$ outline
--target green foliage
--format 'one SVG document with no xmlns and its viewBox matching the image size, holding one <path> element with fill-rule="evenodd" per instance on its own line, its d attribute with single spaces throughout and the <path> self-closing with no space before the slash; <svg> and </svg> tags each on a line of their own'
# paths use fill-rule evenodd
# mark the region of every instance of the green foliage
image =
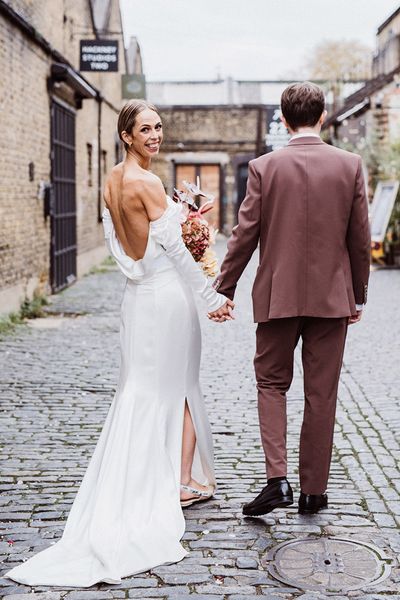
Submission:
<svg viewBox="0 0 400 600">
<path fill-rule="evenodd" d="M 110 255 L 106 257 L 102 263 L 102 265 L 107 266 L 115 266 L 116 263 L 114 258 Z"/>
<path fill-rule="evenodd" d="M 106 273 L 110 271 L 112 267 L 115 267 L 116 263 L 114 258 L 110 255 L 104 259 L 100 265 L 92 267 L 86 275 L 98 274 L 102 273 Z"/>
<path fill-rule="evenodd" d="M 105 266 L 100 266 L 102 265 L 98 266 L 95 266 L 90 269 L 86 274 L 86 276 L 89 275 L 99 274 L 103 273 L 107 273 L 109 270 L 109 268 Z"/>
<path fill-rule="evenodd" d="M 43 310 L 43 306 L 50 304 L 45 296 L 37 293 L 35 293 L 31 301 L 26 297 L 21 304 L 19 312 L 13 312 L 0 317 L 0 339 L 14 330 L 17 325 L 23 324 L 26 319 L 30 319 L 47 316 Z"/>
<path fill-rule="evenodd" d="M 400 240 L 400 191 L 397 196 L 395 204 L 392 212 L 387 231 L 386 236 L 386 241 L 390 244 L 398 244 Z"/>
<path fill-rule="evenodd" d="M 400 141 L 395 143 L 391 144 L 388 148 L 383 150 L 376 154 L 377 169 L 381 179 L 398 179 L 400 172 Z"/>
<path fill-rule="evenodd" d="M 374 134 L 369 142 L 361 149 L 356 147 L 350 143 L 344 143 L 339 140 L 335 140 L 335 145 L 343 149 L 361 154 L 364 163 L 367 167 L 370 178 L 370 185 L 374 191 L 379 180 L 398 180 L 400 177 L 400 140 L 385 147 Z M 385 242 L 389 244 L 398 244 L 400 239 L 400 190 L 399 190 L 391 216 L 386 235 Z"/>
<path fill-rule="evenodd" d="M 34 294 L 32 300 L 25 298 L 21 305 L 20 311 L 20 315 L 22 319 L 29 319 L 41 317 L 46 316 L 43 310 L 43 306 L 48 305 L 48 301 L 46 297 L 42 295 L 38 294 Z"/>
<path fill-rule="evenodd" d="M 19 313 L 14 312 L 4 316 L 0 317 L 0 339 L 14 330 L 15 326 L 24 323 Z"/>
</svg>

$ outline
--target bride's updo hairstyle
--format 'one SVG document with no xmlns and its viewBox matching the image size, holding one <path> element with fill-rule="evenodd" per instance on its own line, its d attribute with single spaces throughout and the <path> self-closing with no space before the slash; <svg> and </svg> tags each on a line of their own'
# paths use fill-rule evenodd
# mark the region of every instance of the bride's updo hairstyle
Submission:
<svg viewBox="0 0 400 600">
<path fill-rule="evenodd" d="M 137 115 L 145 109 L 149 109 L 159 114 L 157 109 L 154 105 L 143 100 L 132 99 L 124 105 L 119 114 L 117 128 L 119 137 L 124 144 L 125 150 L 128 150 L 129 146 L 122 138 L 122 132 L 124 131 L 129 134 L 131 133 L 136 121 Z"/>
</svg>

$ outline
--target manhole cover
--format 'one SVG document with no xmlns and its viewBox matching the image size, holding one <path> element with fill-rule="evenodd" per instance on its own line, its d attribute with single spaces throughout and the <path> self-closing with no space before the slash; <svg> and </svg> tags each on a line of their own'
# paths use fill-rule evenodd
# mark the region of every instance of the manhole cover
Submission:
<svg viewBox="0 0 400 600">
<path fill-rule="evenodd" d="M 338 538 L 309 538 L 282 543 L 271 549 L 264 559 L 263 564 L 274 578 L 286 584 L 305 590 L 323 591 L 327 593 L 335 593 L 358 589 L 375 584 L 388 577 L 390 573 L 389 559 L 379 548 L 367 543 Z"/>
</svg>

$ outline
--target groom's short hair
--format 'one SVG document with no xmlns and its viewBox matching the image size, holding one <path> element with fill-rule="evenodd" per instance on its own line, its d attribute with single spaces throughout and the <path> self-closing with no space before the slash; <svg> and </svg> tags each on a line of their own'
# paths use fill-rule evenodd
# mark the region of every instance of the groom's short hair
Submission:
<svg viewBox="0 0 400 600">
<path fill-rule="evenodd" d="M 283 91 L 281 98 L 281 111 L 291 129 L 295 131 L 300 127 L 310 126 L 312 127 L 316 125 L 325 108 L 325 100 L 323 91 L 319 86 L 307 81 L 306 82 L 296 83 L 289 86 Z"/>
</svg>

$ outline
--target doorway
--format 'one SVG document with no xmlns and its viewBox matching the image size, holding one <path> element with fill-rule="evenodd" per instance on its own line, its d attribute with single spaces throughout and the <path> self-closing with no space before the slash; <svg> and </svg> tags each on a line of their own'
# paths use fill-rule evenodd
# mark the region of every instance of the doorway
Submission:
<svg viewBox="0 0 400 600">
<path fill-rule="evenodd" d="M 221 170 L 219 164 L 175 164 L 175 178 L 174 187 L 181 190 L 185 190 L 182 184 L 183 179 L 194 184 L 199 176 L 201 188 L 205 193 L 212 194 L 214 198 L 213 208 L 203 216 L 215 229 L 220 229 L 221 223 Z M 201 206 L 208 201 L 204 198 L 196 199 L 197 206 Z"/>
<path fill-rule="evenodd" d="M 247 182 L 248 172 L 248 162 L 244 163 L 238 164 L 237 171 L 237 191 L 236 214 L 236 221 L 237 223 L 237 218 L 240 207 L 246 195 Z"/>
<path fill-rule="evenodd" d="M 61 290 L 71 284 L 76 279 L 77 273 L 76 257 L 77 253 L 76 214 L 76 188 L 75 165 L 75 113 L 73 109 L 58 101 L 53 98 L 51 108 L 51 166 L 52 198 L 50 210 L 51 241 L 50 248 L 50 272 L 51 286 L 53 293 Z"/>
</svg>

